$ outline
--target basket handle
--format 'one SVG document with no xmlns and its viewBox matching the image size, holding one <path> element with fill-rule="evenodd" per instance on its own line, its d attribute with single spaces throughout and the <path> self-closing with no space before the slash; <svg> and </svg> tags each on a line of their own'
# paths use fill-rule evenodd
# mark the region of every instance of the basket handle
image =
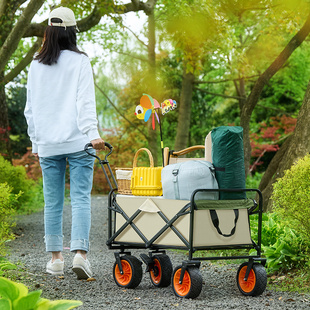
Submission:
<svg viewBox="0 0 310 310">
<path fill-rule="evenodd" d="M 170 154 L 172 157 L 176 157 L 184 155 L 190 152 L 202 149 L 205 149 L 205 146 L 203 145 L 195 145 L 197 146 L 192 146 L 188 148 L 178 151 L 171 151 Z"/>
<path fill-rule="evenodd" d="M 154 167 L 154 162 L 152 154 L 149 149 L 145 148 L 140 148 L 136 153 L 134 157 L 133 164 L 133 168 L 137 167 L 137 161 L 139 153 L 143 151 L 146 151 L 149 157 L 150 165 L 150 167 Z"/>
</svg>

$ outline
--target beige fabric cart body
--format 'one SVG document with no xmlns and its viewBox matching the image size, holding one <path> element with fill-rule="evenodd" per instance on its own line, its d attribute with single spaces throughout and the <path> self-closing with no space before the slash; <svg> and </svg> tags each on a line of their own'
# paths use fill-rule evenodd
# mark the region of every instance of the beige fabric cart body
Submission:
<svg viewBox="0 0 310 310">
<path fill-rule="evenodd" d="M 189 208 L 183 212 L 189 211 L 190 205 L 190 201 L 182 200 L 170 200 L 157 197 L 117 195 L 116 202 L 126 214 L 130 217 L 138 210 L 142 212 L 135 218 L 133 222 L 146 239 L 149 241 L 165 227 L 166 222 L 159 213 L 163 213 L 169 222 L 177 214 L 186 206 Z M 240 206 L 237 202 L 230 201 L 239 208 L 239 218 L 236 227 L 235 233 L 230 237 L 225 237 L 219 234 L 212 222 L 209 209 L 203 209 L 195 210 L 194 220 L 193 243 L 193 247 L 198 249 L 202 247 L 216 247 L 236 245 L 252 245 L 250 230 L 248 219 L 248 208 L 254 205 L 250 201 Z M 145 242 L 133 227 L 129 225 L 116 237 L 114 241 L 126 244 L 141 244 L 141 246 L 148 246 L 155 245 L 159 247 L 187 248 L 190 241 L 190 213 L 186 213 L 178 218 L 172 225 L 184 238 L 187 244 L 181 239 L 171 227 L 168 228 L 163 232 L 151 243 Z M 229 234 L 234 226 L 234 211 L 231 209 L 217 209 L 221 231 L 225 234 Z M 126 222 L 122 215 L 117 213 L 115 227 L 116 231 L 120 229 Z M 216 207 L 210 200 L 211 204 L 209 208 Z"/>
</svg>

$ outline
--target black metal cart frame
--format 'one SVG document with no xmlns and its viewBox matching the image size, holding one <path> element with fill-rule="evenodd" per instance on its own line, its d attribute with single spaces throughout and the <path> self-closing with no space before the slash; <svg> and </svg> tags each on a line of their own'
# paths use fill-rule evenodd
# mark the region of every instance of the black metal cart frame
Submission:
<svg viewBox="0 0 310 310">
<path fill-rule="evenodd" d="M 114 253 L 116 261 L 114 268 L 118 268 L 121 275 L 124 274 L 122 259 L 124 255 L 131 255 L 129 249 L 149 249 L 149 255 L 141 254 L 141 258 L 147 265 L 147 271 L 151 271 L 154 266 L 154 261 L 153 256 L 161 253 L 165 254 L 165 249 L 188 250 L 188 260 L 182 262 L 180 275 L 177 281 L 182 285 L 185 273 L 193 267 L 199 269 L 201 261 L 220 260 L 228 260 L 243 259 L 248 260 L 246 271 L 244 277 L 244 281 L 248 280 L 249 275 L 255 264 L 260 263 L 263 267 L 267 260 L 261 257 L 261 248 L 263 203 L 262 193 L 257 189 L 198 189 L 193 192 L 189 203 L 184 206 L 169 220 L 162 211 L 158 212 L 165 224 L 153 237 L 147 238 L 135 224 L 134 221 L 142 211 L 138 209 L 130 216 L 121 208 L 117 202 L 117 183 L 110 166 L 107 158 L 112 152 L 113 148 L 110 144 L 106 143 L 106 145 L 110 150 L 103 161 L 96 155 L 90 154 L 87 150 L 91 145 L 85 146 L 85 150 L 88 154 L 97 158 L 104 173 L 110 189 L 108 197 L 108 238 L 106 244 L 110 250 L 118 250 Z M 253 206 L 248 209 L 248 216 L 258 214 L 257 240 L 253 241 L 251 236 L 252 244 L 240 245 L 210 246 L 194 246 L 193 238 L 194 236 L 194 223 L 197 207 L 195 200 L 197 193 L 202 192 L 212 192 L 224 192 L 255 192 L 258 197 L 258 205 L 253 199 Z M 203 257 L 193 257 L 194 252 L 205 250 L 222 250 L 225 249 L 256 249 L 256 255 L 225 256 Z M 154 243 L 167 229 L 171 229 L 182 242 L 185 246 L 170 246 L 155 244 Z M 120 242 L 115 240 L 124 230 L 130 226 L 141 239 L 141 242 Z M 179 218 L 189 214 L 190 218 L 189 233 L 189 240 L 186 240 L 182 234 L 174 225 Z M 120 214 L 126 222 L 116 230 L 116 214 Z M 246 295 L 256 295 L 261 294 L 265 288 L 256 288 L 253 294 L 241 291 Z M 193 293 L 183 297 L 193 298 L 197 297 L 197 293 Z M 267 282 L 267 279 L 263 273 L 263 281 Z"/>
</svg>

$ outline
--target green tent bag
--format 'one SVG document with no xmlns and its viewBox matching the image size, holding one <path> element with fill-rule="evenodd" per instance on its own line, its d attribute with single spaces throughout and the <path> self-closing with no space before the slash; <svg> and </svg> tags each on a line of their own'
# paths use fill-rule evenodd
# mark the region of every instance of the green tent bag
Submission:
<svg viewBox="0 0 310 310">
<path fill-rule="evenodd" d="M 244 162 L 243 139 L 243 128 L 239 126 L 221 126 L 213 129 L 211 133 L 212 145 L 212 161 L 216 171 L 216 178 L 220 189 L 245 189 L 245 173 Z M 220 199 L 224 200 L 246 199 L 246 192 L 220 192 Z"/>
</svg>

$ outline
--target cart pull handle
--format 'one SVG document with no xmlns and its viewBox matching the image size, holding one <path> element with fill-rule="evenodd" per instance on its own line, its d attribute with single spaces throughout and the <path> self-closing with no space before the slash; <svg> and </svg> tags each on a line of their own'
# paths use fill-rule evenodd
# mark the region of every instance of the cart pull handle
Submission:
<svg viewBox="0 0 310 310">
<path fill-rule="evenodd" d="M 99 162 L 109 186 L 111 191 L 109 195 L 118 189 L 116 180 L 114 176 L 108 161 L 107 158 L 111 153 L 112 153 L 113 149 L 112 145 L 106 142 L 104 142 L 106 147 L 110 148 L 109 149 L 109 151 L 104 160 L 101 160 L 97 155 L 93 154 L 88 151 L 89 149 L 93 148 L 93 145 L 90 143 L 86 144 L 84 148 L 84 151 L 89 155 L 96 158 Z M 107 166 L 108 174 L 104 166 L 105 165 Z"/>
<path fill-rule="evenodd" d="M 90 143 L 89 143 L 85 145 L 84 150 L 87 154 L 96 158 L 100 161 L 98 162 L 102 162 L 100 158 L 97 156 L 87 151 L 91 148 L 93 148 L 93 145 Z M 104 162 L 107 162 L 107 157 L 112 153 L 113 149 L 112 145 L 107 142 L 104 142 L 106 147 L 108 147 L 110 151 L 109 152 L 105 157 Z"/>
</svg>

